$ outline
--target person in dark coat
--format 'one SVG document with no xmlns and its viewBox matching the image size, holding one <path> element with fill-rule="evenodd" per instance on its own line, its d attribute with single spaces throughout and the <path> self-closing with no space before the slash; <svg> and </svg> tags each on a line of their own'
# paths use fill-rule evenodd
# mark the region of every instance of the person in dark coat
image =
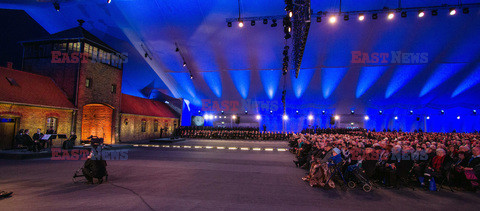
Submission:
<svg viewBox="0 0 480 211">
<path fill-rule="evenodd" d="M 104 161 L 101 155 L 102 154 L 101 149 L 103 149 L 96 144 L 92 145 L 93 149 L 87 160 L 85 161 L 84 166 L 82 169 L 82 171 L 86 179 L 88 184 L 93 184 L 93 178 L 97 178 L 99 180 L 99 184 L 103 182 L 103 177 L 107 175 L 107 171 L 106 168 L 107 164 L 105 160 Z"/>
<path fill-rule="evenodd" d="M 24 143 L 27 147 L 28 150 L 31 151 L 37 151 L 37 148 L 34 141 L 33 140 L 30 136 L 29 133 L 29 129 L 26 129 L 22 137 L 23 137 Z"/>
<path fill-rule="evenodd" d="M 15 138 L 15 145 L 18 147 L 25 146 L 23 135 L 24 131 L 23 129 L 20 129 L 16 135 Z"/>
<path fill-rule="evenodd" d="M 45 148 L 45 141 L 41 140 L 42 136 L 43 138 L 43 133 L 41 133 L 41 129 L 37 129 L 37 133 L 33 134 L 32 138 L 34 142 L 34 143 L 38 149 L 42 149 Z"/>
</svg>

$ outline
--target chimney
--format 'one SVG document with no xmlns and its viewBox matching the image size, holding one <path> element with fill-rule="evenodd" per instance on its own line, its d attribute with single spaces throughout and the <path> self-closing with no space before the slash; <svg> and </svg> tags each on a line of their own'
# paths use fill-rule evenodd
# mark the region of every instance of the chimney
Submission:
<svg viewBox="0 0 480 211">
<path fill-rule="evenodd" d="M 7 68 L 9 69 L 13 69 L 13 63 L 11 62 L 7 62 Z"/>
</svg>

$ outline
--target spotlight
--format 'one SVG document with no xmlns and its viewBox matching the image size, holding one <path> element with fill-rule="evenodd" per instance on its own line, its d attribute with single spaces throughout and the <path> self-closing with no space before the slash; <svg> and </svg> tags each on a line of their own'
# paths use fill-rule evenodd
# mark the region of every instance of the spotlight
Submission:
<svg viewBox="0 0 480 211">
<path fill-rule="evenodd" d="M 261 116 L 260 115 L 256 115 L 256 119 L 259 120 L 261 119 Z"/>
<path fill-rule="evenodd" d="M 442 115 L 446 113 L 445 112 L 444 110 L 441 110 L 441 113 Z"/>
<path fill-rule="evenodd" d="M 413 110 L 410 110 L 410 115 L 413 115 Z"/>
<path fill-rule="evenodd" d="M 344 15 L 344 20 L 347 21 L 349 20 L 349 15 Z"/>
<path fill-rule="evenodd" d="M 309 115 L 308 117 L 308 121 L 309 119 L 310 121 L 314 119 L 313 115 Z"/>
<path fill-rule="evenodd" d="M 469 12 L 469 8 L 463 8 L 463 12 L 464 14 L 468 14 Z"/>
<path fill-rule="evenodd" d="M 193 75 L 190 75 L 190 78 L 193 79 L 194 78 Z"/>
<path fill-rule="evenodd" d="M 335 23 L 337 19 L 336 18 L 335 16 L 332 16 L 329 18 L 329 22 L 333 24 L 334 23 Z"/>
<path fill-rule="evenodd" d="M 244 25 L 243 21 L 239 21 L 238 25 L 241 29 Z"/>
<path fill-rule="evenodd" d="M 216 119 L 219 117 L 215 116 L 213 117 Z"/>
<path fill-rule="evenodd" d="M 335 115 L 334 119 L 337 120 L 341 119 L 340 118 L 340 116 L 336 115 Z"/>
<path fill-rule="evenodd" d="M 422 10 L 420 10 L 418 13 L 418 17 L 422 18 L 423 16 L 424 18 L 425 12 Z"/>
<path fill-rule="evenodd" d="M 387 17 L 389 20 L 393 19 L 394 17 L 394 13 L 392 12 L 390 12 Z"/>
<path fill-rule="evenodd" d="M 296 114 L 299 114 L 299 112 L 300 111 L 296 110 Z"/>
<path fill-rule="evenodd" d="M 54 2 L 53 3 L 54 8 L 56 11 L 60 11 L 60 4 L 56 1 Z"/>
<path fill-rule="evenodd" d="M 429 120 L 430 118 L 430 116 L 427 116 L 426 119 Z"/>
<path fill-rule="evenodd" d="M 372 14 L 372 19 L 374 19 L 374 20 L 378 18 L 378 14 L 377 13 L 373 13 L 375 14 Z"/>
<path fill-rule="evenodd" d="M 227 26 L 230 27 L 232 27 L 232 22 L 227 22 Z"/>
<path fill-rule="evenodd" d="M 282 118 L 284 119 L 282 120 L 288 120 L 288 115 L 284 114 Z"/>
<path fill-rule="evenodd" d="M 455 15 L 456 13 L 456 9 L 454 8 L 450 8 L 449 11 L 449 15 Z"/>
<path fill-rule="evenodd" d="M 245 110 L 245 114 L 248 114 L 248 112 L 249 111 Z"/>
<path fill-rule="evenodd" d="M 365 115 L 364 119 L 367 120 L 369 120 L 369 116 L 367 115 Z"/>
<path fill-rule="evenodd" d="M 322 20 L 323 19 L 319 16 L 317 16 L 316 20 L 317 22 L 321 22 Z"/>
<path fill-rule="evenodd" d="M 477 113 L 477 111 L 475 110 L 473 110 L 473 114 L 476 115 Z"/>
<path fill-rule="evenodd" d="M 351 111 L 352 116 L 355 112 L 354 110 L 351 110 Z"/>
<path fill-rule="evenodd" d="M 366 17 L 362 14 L 361 13 L 358 17 L 359 22 L 360 21 L 363 21 L 365 18 Z"/>
<path fill-rule="evenodd" d="M 255 21 L 253 19 L 251 22 L 251 26 L 255 26 Z"/>
<path fill-rule="evenodd" d="M 326 112 L 324 109 L 322 112 L 323 116 Z"/>
<path fill-rule="evenodd" d="M 199 115 L 201 112 L 201 110 L 198 110 Z"/>
<path fill-rule="evenodd" d="M 276 21 L 278 20 L 274 19 L 272 20 L 273 24 L 272 22 L 271 27 L 276 27 L 277 25 Z"/>
<path fill-rule="evenodd" d="M 406 18 L 407 17 L 407 13 L 408 12 L 405 11 L 401 12 L 401 16 L 402 18 Z"/>
<path fill-rule="evenodd" d="M 381 111 L 380 109 L 379 114 L 382 115 L 383 113 L 382 109 Z"/>
<path fill-rule="evenodd" d="M 397 120 L 398 120 L 398 116 L 395 116 L 394 119 Z"/>
<path fill-rule="evenodd" d="M 238 117 L 236 115 L 232 115 L 232 119 L 236 119 Z"/>
<path fill-rule="evenodd" d="M 221 113 L 224 114 L 224 111 L 222 109 Z"/>
<path fill-rule="evenodd" d="M 290 18 L 293 17 L 293 12 L 291 10 L 288 14 L 288 15 Z"/>
<path fill-rule="evenodd" d="M 274 111 L 270 110 L 270 114 L 273 114 L 273 112 Z"/>
<path fill-rule="evenodd" d="M 268 24 L 268 20 L 267 19 L 263 19 L 263 24 Z"/>
<path fill-rule="evenodd" d="M 185 61 L 183 64 L 183 67 L 187 67 L 185 66 L 187 65 Z"/>
<path fill-rule="evenodd" d="M 107 2 L 109 5 L 112 1 L 113 0 L 107 0 Z"/>
<path fill-rule="evenodd" d="M 458 121 L 460 118 L 460 116 L 457 116 Z"/>
<path fill-rule="evenodd" d="M 438 10 L 432 10 L 432 16 L 437 16 L 438 14 Z"/>
</svg>

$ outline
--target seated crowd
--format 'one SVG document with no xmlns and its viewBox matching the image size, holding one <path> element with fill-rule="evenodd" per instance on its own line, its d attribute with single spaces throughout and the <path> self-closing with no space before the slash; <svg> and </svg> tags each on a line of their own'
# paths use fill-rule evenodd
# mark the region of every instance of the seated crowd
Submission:
<svg viewBox="0 0 480 211">
<path fill-rule="evenodd" d="M 308 133 L 293 134 L 289 139 L 290 149 L 298 158 L 293 162 L 299 167 L 308 170 L 308 175 L 302 179 L 308 181 L 311 186 L 335 187 L 335 183 L 342 184 L 348 181 L 348 172 L 354 167 L 360 168 L 368 180 L 386 187 L 395 187 L 411 185 L 417 185 L 432 190 L 436 190 L 438 185 L 470 190 L 478 188 L 478 178 L 480 178 L 480 133 L 433 133 L 383 132 L 373 132 L 365 130 L 328 129 L 327 131 L 312 134 Z M 334 172 L 335 167 L 341 174 Z"/>
<path fill-rule="evenodd" d="M 261 132 L 258 127 L 241 127 L 223 128 L 219 127 L 199 126 L 183 126 L 176 129 L 175 136 L 186 138 L 191 138 L 214 139 L 233 139 L 256 140 L 286 140 L 291 134 L 287 133 L 277 132 Z"/>
</svg>

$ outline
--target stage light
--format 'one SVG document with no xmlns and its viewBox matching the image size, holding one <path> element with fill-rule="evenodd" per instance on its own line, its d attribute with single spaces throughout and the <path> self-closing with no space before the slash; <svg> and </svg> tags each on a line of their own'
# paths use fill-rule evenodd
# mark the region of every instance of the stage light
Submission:
<svg viewBox="0 0 480 211">
<path fill-rule="evenodd" d="M 366 17 L 362 14 L 361 13 L 358 17 L 359 22 L 360 21 L 363 21 L 365 18 Z"/>
<path fill-rule="evenodd" d="M 299 114 L 299 112 L 300 111 L 296 110 L 296 114 Z"/>
<path fill-rule="evenodd" d="M 263 19 L 263 24 L 268 24 L 268 19 Z"/>
<path fill-rule="evenodd" d="M 407 17 L 407 13 L 408 12 L 405 11 L 401 12 L 401 16 L 402 18 L 406 18 Z"/>
<path fill-rule="evenodd" d="M 193 75 L 190 75 L 190 78 L 193 79 L 194 78 Z"/>
<path fill-rule="evenodd" d="M 340 118 L 340 116 L 339 115 L 335 115 L 334 118 L 335 120 L 339 120 Z"/>
<path fill-rule="evenodd" d="M 323 116 L 326 112 L 324 109 L 322 112 Z"/>
<path fill-rule="evenodd" d="M 230 27 L 232 27 L 232 22 L 227 22 L 227 26 Z"/>
<path fill-rule="evenodd" d="M 273 112 L 274 111 L 270 110 L 270 114 L 273 114 Z"/>
<path fill-rule="evenodd" d="M 282 116 L 283 120 L 288 120 L 288 115 L 285 114 Z"/>
<path fill-rule="evenodd" d="M 308 117 L 308 121 L 309 119 L 310 121 L 314 119 L 313 115 L 309 115 Z"/>
<path fill-rule="evenodd" d="M 222 109 L 221 113 L 224 114 L 224 111 Z"/>
<path fill-rule="evenodd" d="M 383 113 L 382 109 L 381 111 L 380 109 L 379 114 L 382 115 Z"/>
<path fill-rule="evenodd" d="M 456 9 L 454 8 L 450 8 L 449 11 L 449 15 L 455 15 L 456 13 Z"/>
<path fill-rule="evenodd" d="M 444 110 L 441 110 L 441 113 L 442 115 L 446 113 L 445 112 Z"/>
<path fill-rule="evenodd" d="M 217 117 L 219 116 L 214 116 L 215 119 L 219 118 Z"/>
<path fill-rule="evenodd" d="M 390 12 L 387 17 L 389 20 L 393 19 L 394 17 L 394 13 L 392 12 Z"/>
<path fill-rule="evenodd" d="M 460 118 L 460 116 L 457 116 L 458 121 Z"/>
<path fill-rule="evenodd" d="M 319 16 L 317 16 L 316 20 L 317 22 L 321 22 L 322 20 L 323 19 Z"/>
<path fill-rule="evenodd" d="M 410 110 L 410 115 L 413 115 L 413 110 Z"/>
<path fill-rule="evenodd" d="M 255 21 L 253 19 L 251 22 L 251 26 L 255 26 Z"/>
<path fill-rule="evenodd" d="M 185 61 L 183 64 L 183 68 L 184 67 L 187 65 Z M 147 56 L 149 55 L 147 54 L 146 54 Z"/>
<path fill-rule="evenodd" d="M 238 26 L 241 28 L 244 26 L 243 21 L 239 21 Z"/>
<path fill-rule="evenodd" d="M 261 115 L 256 115 L 256 119 L 259 120 L 261 119 Z"/>
<path fill-rule="evenodd" d="M 199 109 L 198 111 L 199 115 L 201 112 Z"/>
<path fill-rule="evenodd" d="M 277 25 L 276 21 L 278 20 L 274 19 L 272 20 L 273 24 L 272 22 L 271 27 L 276 27 Z"/>
<path fill-rule="evenodd" d="M 112 1 L 113 0 L 107 0 L 107 2 L 109 5 Z"/>
<path fill-rule="evenodd" d="M 394 119 L 397 120 L 398 120 L 398 116 L 395 116 Z"/>
<path fill-rule="evenodd" d="M 438 14 L 438 10 L 432 10 L 432 16 L 437 16 Z"/>
<path fill-rule="evenodd" d="M 424 18 L 425 12 L 422 10 L 420 10 L 418 13 L 418 17 L 422 18 L 423 16 Z"/>
<path fill-rule="evenodd" d="M 329 22 L 333 24 L 334 23 L 336 22 L 336 17 L 335 16 L 331 16 L 329 19 Z"/>
<path fill-rule="evenodd" d="M 60 4 L 56 1 L 54 2 L 53 3 L 54 8 L 56 11 L 60 11 Z"/>
<path fill-rule="evenodd" d="M 349 20 L 349 15 L 344 15 L 344 20 L 347 21 Z"/>
<path fill-rule="evenodd" d="M 249 111 L 245 110 L 245 114 L 248 114 L 248 112 Z"/>
<path fill-rule="evenodd" d="M 232 115 L 232 119 L 236 120 L 235 119 L 238 117 L 236 115 Z"/>
<path fill-rule="evenodd" d="M 469 12 L 469 8 L 463 8 L 463 12 L 464 14 L 468 14 Z"/>
<path fill-rule="evenodd" d="M 293 12 L 291 10 L 288 14 L 288 15 L 290 18 L 293 17 Z"/>
<path fill-rule="evenodd" d="M 369 120 L 369 116 L 367 115 L 365 115 L 364 119 L 367 120 Z"/>
<path fill-rule="evenodd" d="M 355 112 L 354 110 L 351 110 L 351 111 L 352 116 Z"/>
<path fill-rule="evenodd" d="M 475 110 L 473 110 L 473 114 L 476 115 L 477 113 L 477 111 Z"/>
<path fill-rule="evenodd" d="M 372 19 L 374 19 L 374 20 L 378 18 L 378 14 L 377 13 L 373 13 L 375 14 L 372 14 Z"/>
<path fill-rule="evenodd" d="M 430 118 L 430 116 L 427 116 L 426 119 L 429 120 Z"/>
</svg>

